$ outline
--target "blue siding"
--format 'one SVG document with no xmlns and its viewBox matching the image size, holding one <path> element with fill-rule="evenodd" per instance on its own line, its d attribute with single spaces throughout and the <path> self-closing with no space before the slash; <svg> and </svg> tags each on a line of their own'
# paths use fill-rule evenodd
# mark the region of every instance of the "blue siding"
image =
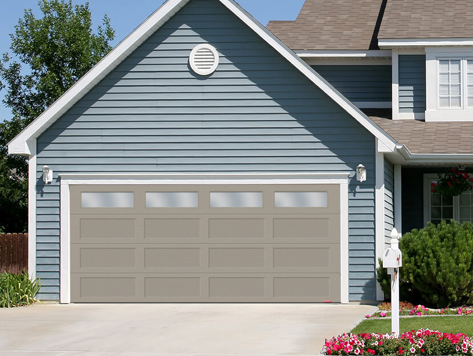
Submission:
<svg viewBox="0 0 473 356">
<path fill-rule="evenodd" d="M 367 167 L 369 180 L 360 185 L 353 178 L 350 187 L 349 224 L 351 300 L 375 299 L 373 258 L 374 252 L 374 162 L 375 142 L 373 136 L 216 0 L 194 0 L 188 4 L 54 124 L 38 138 L 37 180 L 41 184 L 41 167 L 47 164 L 54 170 L 55 178 L 61 173 L 178 173 L 244 172 L 248 173 L 351 172 L 352 177 L 360 161 Z M 39 296 L 45 299 L 57 299 L 59 291 L 59 267 L 57 257 L 59 246 L 59 183 L 55 180 L 51 186 L 38 186 L 38 230 L 38 270 L 46 283 Z M 216 47 L 221 56 L 221 63 L 215 74 L 205 78 L 194 75 L 188 68 L 188 56 L 196 44 L 206 42 Z"/>
<path fill-rule="evenodd" d="M 392 103 L 392 67 L 389 65 L 314 65 L 313 68 L 347 98 L 351 101 L 356 103 L 361 102 L 383 102 Z"/>
<path fill-rule="evenodd" d="M 384 205 L 385 229 L 385 233 L 386 243 L 390 243 L 390 237 L 392 230 L 394 227 L 394 166 L 388 161 L 384 160 L 385 183 L 384 198 Z"/>
<path fill-rule="evenodd" d="M 399 55 L 399 113 L 423 113 L 426 109 L 426 59 L 425 55 Z"/>
</svg>

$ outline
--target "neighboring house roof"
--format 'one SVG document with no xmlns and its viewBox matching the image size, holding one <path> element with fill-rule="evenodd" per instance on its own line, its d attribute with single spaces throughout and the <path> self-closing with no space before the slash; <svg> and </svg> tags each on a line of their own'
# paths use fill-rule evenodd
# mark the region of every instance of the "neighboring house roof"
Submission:
<svg viewBox="0 0 473 356">
<path fill-rule="evenodd" d="M 386 118 L 370 116 L 372 120 L 398 142 L 406 146 L 409 151 L 414 154 L 467 154 L 471 155 L 473 151 L 473 141 L 471 138 L 473 135 L 473 122 L 427 122 L 416 120 L 393 120 Z"/>
<path fill-rule="evenodd" d="M 191 0 L 169 0 L 153 14 L 83 77 L 60 98 L 53 104 L 8 144 L 9 154 L 31 155 L 34 150 L 30 149 L 29 144 L 64 114 L 106 76 L 185 5 Z M 292 51 L 288 48 L 233 0 L 214 0 L 219 1 L 238 17 L 250 28 L 311 81 L 378 139 L 391 151 L 395 151 L 397 143 L 374 123 L 354 105 L 318 74 Z M 342 1 L 336 0 L 341 5 Z"/>
<path fill-rule="evenodd" d="M 378 38 L 383 39 L 426 39 L 449 38 L 473 38 L 473 1 L 469 0 L 388 0 L 387 5 Z"/>
<path fill-rule="evenodd" d="M 270 21 L 267 28 L 289 47 L 293 50 L 369 50 L 372 42 L 383 0 L 306 0 L 298 17 L 295 21 Z M 418 0 L 410 0 L 416 2 Z"/>
</svg>

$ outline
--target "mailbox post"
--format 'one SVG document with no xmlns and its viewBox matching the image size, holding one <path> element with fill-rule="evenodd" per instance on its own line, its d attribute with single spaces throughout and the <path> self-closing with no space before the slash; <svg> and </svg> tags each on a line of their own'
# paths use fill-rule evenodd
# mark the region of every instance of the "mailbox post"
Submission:
<svg viewBox="0 0 473 356">
<path fill-rule="evenodd" d="M 399 268 L 402 267 L 402 253 L 399 248 L 399 239 L 402 237 L 394 227 L 391 234 L 391 247 L 386 250 L 383 259 L 383 267 L 388 269 L 388 272 L 391 276 L 391 296 L 392 328 L 392 333 L 398 337 L 400 333 L 399 308 Z"/>
</svg>

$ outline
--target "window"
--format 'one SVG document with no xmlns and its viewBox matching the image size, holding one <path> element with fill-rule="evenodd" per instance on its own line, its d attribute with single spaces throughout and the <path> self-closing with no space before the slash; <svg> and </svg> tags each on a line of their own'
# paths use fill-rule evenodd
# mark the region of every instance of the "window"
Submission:
<svg viewBox="0 0 473 356">
<path fill-rule="evenodd" d="M 323 207 L 327 207 L 327 192 L 275 192 L 275 208 L 308 208 Z"/>
<path fill-rule="evenodd" d="M 451 109 L 473 108 L 473 59 L 460 58 L 458 59 L 439 59 L 438 62 L 438 105 L 440 109 L 453 108 Z"/>
<path fill-rule="evenodd" d="M 81 204 L 82 208 L 134 208 L 134 194 L 131 192 L 82 192 L 81 197 Z"/>
<path fill-rule="evenodd" d="M 427 202 L 425 216 L 425 224 L 429 221 L 435 224 L 439 224 L 443 220 L 449 220 L 453 219 L 460 222 L 473 222 L 473 191 L 467 191 L 459 196 L 446 196 L 434 194 L 431 191 L 431 183 L 437 181 L 437 174 L 429 174 L 427 176 L 428 182 L 425 190 L 426 194 Z"/>
<path fill-rule="evenodd" d="M 473 47 L 426 47 L 426 86 L 425 91 L 426 99 L 425 122 L 432 122 L 473 121 Z M 413 72 L 408 74 L 415 77 L 417 74 Z"/>
<path fill-rule="evenodd" d="M 198 192 L 146 192 L 146 207 L 149 208 L 198 208 Z"/>
<path fill-rule="evenodd" d="M 210 192 L 210 208 L 259 208 L 263 207 L 263 196 L 262 192 Z"/>
</svg>

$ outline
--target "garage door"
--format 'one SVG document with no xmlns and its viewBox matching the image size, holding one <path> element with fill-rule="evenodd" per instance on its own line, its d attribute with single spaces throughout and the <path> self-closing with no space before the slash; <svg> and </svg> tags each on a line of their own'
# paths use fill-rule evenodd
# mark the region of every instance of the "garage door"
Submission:
<svg viewBox="0 0 473 356">
<path fill-rule="evenodd" d="M 115 185 L 71 185 L 71 302 L 321 302 L 325 300 L 340 302 L 340 187 L 336 185 Z"/>
</svg>

